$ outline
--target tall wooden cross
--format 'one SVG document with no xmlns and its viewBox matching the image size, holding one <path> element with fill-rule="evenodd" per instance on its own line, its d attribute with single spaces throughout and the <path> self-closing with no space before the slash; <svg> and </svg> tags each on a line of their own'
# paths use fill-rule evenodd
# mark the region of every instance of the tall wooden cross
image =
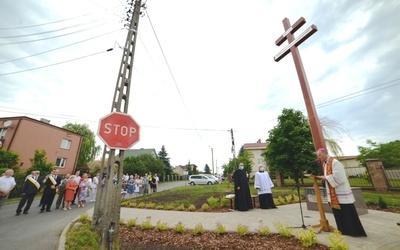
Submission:
<svg viewBox="0 0 400 250">
<path fill-rule="evenodd" d="M 299 29 L 306 23 L 305 19 L 302 17 L 291 26 L 290 22 L 288 18 L 286 18 L 282 21 L 285 31 L 275 42 L 277 46 L 279 46 L 288 39 L 289 44 L 274 57 L 274 61 L 278 62 L 288 54 L 290 53 L 292 54 L 295 66 L 297 72 L 301 87 L 306 107 L 315 149 L 316 151 L 320 148 L 326 148 L 326 144 L 324 139 L 320 122 L 317 114 L 308 82 L 303 66 L 299 51 L 297 47 L 303 42 L 317 31 L 317 27 L 313 24 L 299 36 L 296 39 L 293 34 Z"/>
</svg>

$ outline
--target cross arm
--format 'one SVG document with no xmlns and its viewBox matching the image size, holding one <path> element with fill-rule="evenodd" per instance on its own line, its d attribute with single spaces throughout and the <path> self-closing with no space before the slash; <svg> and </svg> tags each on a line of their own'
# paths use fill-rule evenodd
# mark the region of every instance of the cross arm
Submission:
<svg viewBox="0 0 400 250">
<path fill-rule="evenodd" d="M 286 41 L 287 37 L 288 34 L 291 33 L 293 34 L 294 33 L 303 26 L 306 22 L 305 18 L 302 17 L 297 21 L 287 30 L 275 41 L 276 45 L 279 46 L 284 42 Z M 283 20 L 284 23 L 289 23 L 288 17 Z"/>
</svg>

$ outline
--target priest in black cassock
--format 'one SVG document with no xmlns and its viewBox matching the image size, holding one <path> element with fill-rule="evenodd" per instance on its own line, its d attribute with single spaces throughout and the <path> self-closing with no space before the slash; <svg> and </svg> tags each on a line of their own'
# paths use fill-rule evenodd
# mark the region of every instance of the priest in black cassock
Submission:
<svg viewBox="0 0 400 250">
<path fill-rule="evenodd" d="M 239 169 L 236 170 L 233 175 L 235 192 L 235 210 L 244 211 L 248 211 L 248 210 L 253 208 L 249 186 L 249 184 L 246 171 L 245 172 L 243 163 L 239 163 Z"/>
</svg>

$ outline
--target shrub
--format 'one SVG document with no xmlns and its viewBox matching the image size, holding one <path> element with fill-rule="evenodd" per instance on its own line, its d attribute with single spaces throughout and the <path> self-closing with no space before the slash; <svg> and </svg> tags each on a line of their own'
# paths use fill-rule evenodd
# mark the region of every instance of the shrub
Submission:
<svg viewBox="0 0 400 250">
<path fill-rule="evenodd" d="M 237 227 L 237 231 L 240 237 L 241 236 L 245 236 L 250 234 L 250 231 L 248 227 L 240 224 Z"/>
<path fill-rule="evenodd" d="M 387 203 L 383 200 L 381 196 L 379 196 L 378 203 L 379 207 L 383 209 L 386 209 L 388 207 Z"/>
<path fill-rule="evenodd" d="M 262 221 L 260 221 L 260 225 L 257 231 L 257 233 L 261 236 L 270 236 L 271 234 L 269 227 L 263 225 Z"/>
<path fill-rule="evenodd" d="M 121 226 L 122 225 L 126 224 L 125 220 L 122 218 L 121 217 L 119 222 Z"/>
<path fill-rule="evenodd" d="M 157 205 L 154 203 L 147 203 L 145 206 L 145 208 L 152 209 Z"/>
<path fill-rule="evenodd" d="M 308 230 L 302 230 L 298 233 L 297 237 L 301 242 L 303 247 L 311 247 L 316 245 L 318 241 L 317 236 L 313 228 L 310 227 L 306 229 Z"/>
<path fill-rule="evenodd" d="M 179 223 L 175 225 L 173 229 L 174 229 L 175 232 L 180 234 L 186 232 L 186 228 L 185 228 L 184 224 L 181 223 L 181 222 L 177 222 Z"/>
<path fill-rule="evenodd" d="M 190 204 L 188 208 L 188 211 L 196 211 L 196 208 L 194 204 Z"/>
<path fill-rule="evenodd" d="M 165 231 L 169 228 L 168 227 L 167 223 L 163 223 L 160 221 L 159 220 L 156 224 L 155 229 L 158 231 Z"/>
<path fill-rule="evenodd" d="M 285 195 L 286 201 L 286 202 L 290 204 L 292 202 L 293 198 L 293 196 L 291 195 L 287 195 L 286 197 Z"/>
<path fill-rule="evenodd" d="M 171 204 L 169 204 L 165 206 L 164 209 L 167 210 L 173 210 L 174 208 L 175 207 Z"/>
<path fill-rule="evenodd" d="M 129 207 L 132 208 L 136 208 L 137 207 L 137 203 L 129 203 Z"/>
<path fill-rule="evenodd" d="M 126 201 L 121 202 L 121 207 L 125 207 L 129 206 L 130 202 L 125 200 Z"/>
<path fill-rule="evenodd" d="M 207 200 L 208 203 L 212 209 L 215 209 L 219 207 L 219 199 L 217 198 L 211 197 L 210 196 Z"/>
<path fill-rule="evenodd" d="M 292 234 L 292 229 L 283 224 L 279 222 L 275 222 L 274 225 L 275 226 L 277 230 L 279 235 L 286 237 L 290 237 L 292 236 L 291 232 Z"/>
<path fill-rule="evenodd" d="M 226 233 L 226 227 L 220 223 L 218 222 L 216 226 L 216 231 L 215 231 L 217 235 L 221 235 Z"/>
<path fill-rule="evenodd" d="M 196 235 L 201 235 L 205 233 L 205 230 L 202 224 L 200 223 L 196 225 L 193 230 L 193 234 Z"/>
<path fill-rule="evenodd" d="M 211 208 L 210 207 L 208 204 L 204 203 L 201 208 L 202 211 L 207 211 Z"/>
<path fill-rule="evenodd" d="M 164 209 L 164 205 L 160 204 L 161 205 L 157 205 L 156 208 L 158 210 L 163 210 Z"/>
<path fill-rule="evenodd" d="M 278 200 L 280 205 L 286 205 L 287 203 L 284 197 L 280 196 L 279 195 Z"/>
<path fill-rule="evenodd" d="M 92 231 L 90 226 L 89 221 L 85 221 L 81 226 L 77 227 L 72 227 L 68 230 L 67 235 L 67 239 L 75 239 L 73 240 L 67 240 L 65 245 L 65 249 L 67 250 L 84 249 L 100 249 L 100 237 L 97 231 Z"/>
<path fill-rule="evenodd" d="M 328 245 L 330 250 L 346 250 L 350 249 L 349 245 L 345 242 L 343 237 L 339 230 L 335 230 L 334 233 L 328 236 L 328 239 L 330 243 Z"/>
<path fill-rule="evenodd" d="M 142 230 L 150 230 L 154 228 L 154 227 L 151 222 L 151 218 L 149 217 L 148 216 L 144 222 L 142 222 L 141 227 Z"/>
<path fill-rule="evenodd" d="M 224 198 L 226 197 L 221 197 L 220 199 L 220 203 L 221 207 L 230 207 L 230 203 L 229 199 Z"/>
<path fill-rule="evenodd" d="M 184 204 L 179 205 L 177 208 L 176 206 L 176 210 L 181 211 L 185 211 L 185 207 Z"/>
<path fill-rule="evenodd" d="M 137 208 L 144 208 L 145 207 L 145 203 L 144 202 L 140 202 L 137 206 Z"/>
<path fill-rule="evenodd" d="M 86 213 L 82 214 L 81 214 L 79 218 L 76 220 L 79 222 L 85 223 L 87 222 L 91 222 L 91 217 Z"/>
<path fill-rule="evenodd" d="M 137 218 L 133 219 L 129 219 L 127 222 L 127 226 L 130 227 L 136 227 L 137 222 Z"/>
</svg>

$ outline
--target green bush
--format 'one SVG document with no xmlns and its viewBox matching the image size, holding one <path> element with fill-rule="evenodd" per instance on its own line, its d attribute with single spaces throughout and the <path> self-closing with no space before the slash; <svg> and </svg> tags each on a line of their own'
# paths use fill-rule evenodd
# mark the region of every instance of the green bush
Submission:
<svg viewBox="0 0 400 250">
<path fill-rule="evenodd" d="M 152 209 L 157 205 L 154 203 L 147 203 L 145 206 L 145 208 Z"/>
<path fill-rule="evenodd" d="M 126 225 L 129 227 L 136 227 L 137 223 L 137 218 L 133 219 L 130 219 L 128 220 Z"/>
<path fill-rule="evenodd" d="M 204 203 L 201 208 L 202 211 L 207 211 L 211 208 L 210 207 L 208 204 Z"/>
<path fill-rule="evenodd" d="M 144 202 L 140 202 L 137 206 L 137 208 L 144 208 L 145 207 L 145 203 Z"/>
<path fill-rule="evenodd" d="M 194 204 L 190 204 L 188 208 L 188 211 L 196 211 L 196 208 Z"/>
<path fill-rule="evenodd" d="M 86 213 L 82 214 L 81 214 L 79 218 L 76 220 L 79 222 L 85 223 L 89 222 L 90 224 L 91 220 L 91 217 Z"/>
<path fill-rule="evenodd" d="M 383 209 L 386 209 L 388 207 L 387 203 L 383 200 L 381 196 L 379 196 L 378 203 L 379 207 Z"/>
<path fill-rule="evenodd" d="M 142 230 L 150 230 L 154 228 L 154 227 L 151 222 L 151 218 L 149 217 L 148 216 L 144 222 L 142 222 L 141 227 Z"/>
<path fill-rule="evenodd" d="M 205 230 L 202 224 L 200 223 L 196 225 L 193 230 L 193 234 L 196 235 L 201 235 L 205 233 Z"/>
<path fill-rule="evenodd" d="M 218 198 L 210 197 L 207 200 L 207 201 L 209 205 L 212 209 L 215 209 L 219 207 L 219 200 Z"/>
<path fill-rule="evenodd" d="M 164 210 L 164 205 L 160 204 L 156 206 L 156 209 L 159 210 Z"/>
<path fill-rule="evenodd" d="M 334 233 L 328 236 L 329 243 L 328 246 L 330 250 L 346 250 L 350 249 L 349 245 L 345 242 L 343 237 L 339 230 L 335 230 Z"/>
<path fill-rule="evenodd" d="M 240 237 L 241 236 L 246 236 L 250 234 L 250 231 L 248 227 L 240 224 L 237 227 L 237 231 Z"/>
<path fill-rule="evenodd" d="M 171 204 L 169 204 L 165 206 L 164 209 L 167 210 L 173 210 L 174 208 L 175 207 Z"/>
<path fill-rule="evenodd" d="M 288 227 L 289 226 L 283 224 L 280 222 L 275 222 L 274 225 L 275 226 L 277 230 L 279 235 L 286 237 L 291 237 L 292 235 L 292 229 Z"/>
<path fill-rule="evenodd" d="M 137 203 L 129 203 L 129 207 L 132 208 L 136 208 L 137 207 Z"/>
<path fill-rule="evenodd" d="M 216 226 L 216 230 L 215 231 L 217 235 L 221 235 L 226 233 L 226 227 L 219 222 L 218 222 Z"/>
<path fill-rule="evenodd" d="M 179 223 L 175 225 L 173 229 L 176 233 L 182 234 L 182 233 L 186 232 L 186 230 L 185 225 L 180 222 L 177 222 Z"/>
<path fill-rule="evenodd" d="M 270 236 L 271 234 L 269 227 L 263 225 L 262 221 L 260 221 L 260 225 L 257 231 L 257 233 L 261 236 Z"/>
<path fill-rule="evenodd" d="M 318 241 L 317 235 L 314 230 L 314 229 L 310 227 L 306 229 L 308 230 L 302 230 L 298 233 L 297 237 L 301 242 L 303 247 L 312 247 L 316 245 Z"/>
<path fill-rule="evenodd" d="M 185 207 L 184 204 L 179 205 L 177 208 L 176 206 L 176 210 L 181 211 L 185 211 Z"/>
<path fill-rule="evenodd" d="M 159 220 L 156 224 L 155 229 L 158 231 L 165 231 L 169 228 L 168 227 L 167 223 L 163 223 L 160 221 Z"/>
<path fill-rule="evenodd" d="M 230 203 L 229 199 L 224 198 L 226 197 L 221 197 L 220 199 L 220 203 L 221 207 L 230 207 Z"/>
<path fill-rule="evenodd" d="M 67 239 L 75 239 L 70 241 L 68 240 L 66 241 L 65 248 L 67 250 L 75 250 L 96 249 L 100 249 L 100 238 L 97 232 L 98 231 L 93 231 L 91 230 L 91 226 L 88 221 L 85 221 L 82 225 L 78 226 L 73 226 L 68 230 L 67 235 Z"/>
</svg>

